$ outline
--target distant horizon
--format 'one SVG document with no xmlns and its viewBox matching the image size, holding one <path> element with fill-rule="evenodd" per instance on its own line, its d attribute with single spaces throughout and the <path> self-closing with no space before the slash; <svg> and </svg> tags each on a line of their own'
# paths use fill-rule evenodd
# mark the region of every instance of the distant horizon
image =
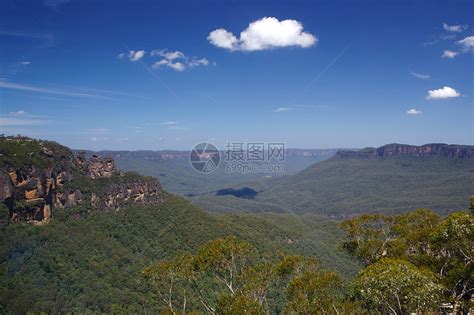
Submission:
<svg viewBox="0 0 474 315">
<path fill-rule="evenodd" d="M 288 150 L 360 150 L 368 148 L 378 148 L 393 144 L 411 146 L 415 146 L 417 147 L 435 144 L 440 144 L 452 146 L 474 146 L 474 144 L 451 143 L 437 142 L 433 142 L 420 144 L 400 143 L 396 142 L 392 142 L 377 146 L 350 147 L 320 147 L 316 148 L 298 147 L 287 147 L 285 142 L 285 149 Z M 4 136 L 9 137 L 21 136 L 43 141 L 53 141 L 58 143 L 69 148 L 74 151 L 81 151 L 104 152 L 102 151 L 120 152 L 118 151 L 127 152 L 149 151 L 154 152 L 167 151 L 182 152 L 191 152 L 194 146 L 187 149 L 164 148 L 160 149 L 136 149 L 132 150 L 128 149 L 99 149 L 77 148 L 71 147 L 66 144 L 60 142 L 55 140 L 31 137 L 26 135 L 12 135 L 4 134 Z M 220 148 L 225 147 L 225 144 L 221 146 L 216 145 L 221 153 L 227 151 Z M 211 141 L 207 142 L 209 143 L 216 144 Z M 200 144 L 196 143 L 195 145 Z"/>
</svg>

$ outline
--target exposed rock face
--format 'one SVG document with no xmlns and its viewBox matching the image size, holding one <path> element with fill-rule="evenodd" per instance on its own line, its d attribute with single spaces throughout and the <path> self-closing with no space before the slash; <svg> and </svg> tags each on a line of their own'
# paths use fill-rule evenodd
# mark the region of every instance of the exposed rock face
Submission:
<svg viewBox="0 0 474 315">
<path fill-rule="evenodd" d="M 357 151 L 339 151 L 336 156 L 342 158 L 366 158 L 364 159 L 408 155 L 416 157 L 420 157 L 437 156 L 455 158 L 474 158 L 474 146 L 458 145 L 437 144 L 427 144 L 420 146 L 415 146 L 399 144 L 390 144 L 377 148 L 368 148 Z"/>
<path fill-rule="evenodd" d="M 93 179 L 101 177 L 110 177 L 116 173 L 115 165 L 113 159 L 109 157 L 103 159 L 99 156 L 94 154 L 88 161 L 85 157 L 85 152 L 80 152 L 77 157 L 76 161 L 81 170 L 86 174 Z"/>
<path fill-rule="evenodd" d="M 125 183 L 118 183 L 107 186 L 104 197 L 92 192 L 91 203 L 94 208 L 112 210 L 110 209 L 120 210 L 123 205 L 129 202 L 143 204 L 158 203 L 163 201 L 163 196 L 161 192 L 161 187 L 157 185 L 157 181 L 153 179 L 140 179 Z"/>
<path fill-rule="evenodd" d="M 44 141 L 38 141 L 23 137 L 0 137 L 0 160 L 1 164 L 0 181 L 0 201 L 8 207 L 10 214 L 10 220 L 14 222 L 26 222 L 37 225 L 48 224 L 55 210 L 75 206 L 83 206 L 90 209 L 106 211 L 114 209 L 118 210 L 127 203 L 139 203 L 143 204 L 158 203 L 163 201 L 163 192 L 157 179 L 116 171 L 113 159 L 93 155 L 90 159 L 86 159 L 84 153 L 80 154 L 75 158 L 70 150 L 55 143 Z"/>
</svg>

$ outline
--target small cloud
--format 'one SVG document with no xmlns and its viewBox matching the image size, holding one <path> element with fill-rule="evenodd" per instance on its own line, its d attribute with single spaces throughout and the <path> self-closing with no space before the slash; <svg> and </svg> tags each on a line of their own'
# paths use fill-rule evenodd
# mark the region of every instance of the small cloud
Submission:
<svg viewBox="0 0 474 315">
<path fill-rule="evenodd" d="M 444 87 L 439 89 L 433 90 L 429 90 L 426 99 L 431 100 L 444 99 L 451 98 L 455 98 L 460 96 L 460 93 L 451 87 L 445 86 Z"/>
<path fill-rule="evenodd" d="M 14 112 L 9 112 L 10 115 L 23 115 L 27 114 L 27 112 L 23 110 L 18 110 Z"/>
<path fill-rule="evenodd" d="M 165 122 L 160 123 L 160 125 L 167 126 L 177 125 L 179 123 L 175 121 L 167 121 Z"/>
<path fill-rule="evenodd" d="M 97 142 L 106 141 L 109 139 L 106 137 L 94 137 L 90 139 L 92 140 L 90 141 Z"/>
<path fill-rule="evenodd" d="M 419 78 L 420 79 L 426 80 L 430 78 L 431 77 L 427 74 L 423 74 L 412 71 L 409 73 L 415 77 Z"/>
<path fill-rule="evenodd" d="M 237 49 L 239 44 L 239 40 L 230 32 L 224 29 L 217 29 L 209 33 L 207 38 L 209 42 L 213 45 L 217 47 L 226 49 L 231 50 L 235 50 Z"/>
<path fill-rule="evenodd" d="M 453 58 L 458 55 L 458 52 L 453 51 L 449 50 L 445 50 L 442 55 L 442 58 L 454 59 Z"/>
<path fill-rule="evenodd" d="M 423 113 L 421 112 L 423 111 L 419 110 L 413 108 L 408 110 L 407 109 L 406 114 L 411 115 L 419 115 Z"/>
<path fill-rule="evenodd" d="M 175 125 L 172 126 L 169 126 L 168 129 L 173 130 L 187 130 L 189 129 L 183 126 Z"/>
<path fill-rule="evenodd" d="M 20 65 L 27 66 L 25 65 L 29 65 L 32 63 L 29 61 L 24 61 L 20 62 Z"/>
<path fill-rule="evenodd" d="M 182 63 L 181 62 L 177 62 L 175 63 L 169 63 L 168 66 L 177 71 L 181 71 L 185 70 L 186 66 Z"/>
<path fill-rule="evenodd" d="M 468 25 L 448 25 L 447 23 L 443 23 L 443 27 L 445 31 L 451 32 L 455 32 L 458 33 L 463 31 L 467 29 Z"/>
<path fill-rule="evenodd" d="M 203 59 L 195 59 L 191 60 L 188 64 L 189 67 L 193 67 L 202 65 L 205 66 L 209 65 L 209 60 L 205 58 L 201 58 Z"/>
<path fill-rule="evenodd" d="M 185 58 L 185 55 L 180 51 L 168 51 L 165 49 L 161 49 L 159 50 L 152 50 L 150 54 L 150 56 L 160 56 L 165 58 L 166 59 L 171 61 L 175 59 L 181 59 Z"/>
<path fill-rule="evenodd" d="M 278 107 L 280 108 L 276 108 L 273 112 L 277 113 L 282 112 L 292 111 L 294 109 L 290 107 Z"/>
<path fill-rule="evenodd" d="M 205 58 L 199 59 L 195 57 L 191 58 L 187 57 L 183 52 L 179 51 L 169 51 L 166 49 L 153 50 L 150 54 L 152 56 L 159 56 L 165 58 L 158 61 L 153 64 L 152 68 L 157 69 L 161 67 L 166 66 L 174 70 L 179 72 L 183 71 L 187 68 L 190 67 L 205 66 L 209 65 L 209 60 Z"/>
<path fill-rule="evenodd" d="M 144 57 L 146 52 L 143 50 L 136 51 L 132 50 L 131 50 L 127 53 L 121 53 L 116 57 L 119 59 L 124 59 L 126 56 L 130 61 L 134 62 L 139 60 Z"/>
<path fill-rule="evenodd" d="M 465 52 L 473 52 L 474 50 L 474 36 L 469 36 L 457 42 L 458 45 L 461 45 L 462 51 Z"/>
<path fill-rule="evenodd" d="M 281 21 L 274 17 L 265 17 L 249 24 L 247 28 L 240 33 L 240 38 L 238 38 L 232 33 L 224 29 L 217 29 L 210 32 L 207 38 L 212 45 L 232 51 L 238 50 L 243 51 L 252 51 L 265 50 L 284 47 L 297 46 L 303 48 L 307 48 L 312 46 L 317 43 L 318 39 L 312 34 L 303 31 L 303 26 L 301 22 L 289 19 Z"/>
</svg>

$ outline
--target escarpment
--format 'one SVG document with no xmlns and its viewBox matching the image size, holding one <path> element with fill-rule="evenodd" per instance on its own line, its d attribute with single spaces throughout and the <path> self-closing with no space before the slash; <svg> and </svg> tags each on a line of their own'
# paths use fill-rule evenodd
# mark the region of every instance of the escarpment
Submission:
<svg viewBox="0 0 474 315">
<path fill-rule="evenodd" d="M 337 152 L 336 158 L 360 158 L 364 159 L 379 158 L 398 156 L 411 156 L 419 158 L 434 156 L 461 159 L 465 159 L 474 158 L 474 146 L 462 145 L 451 145 L 440 143 L 432 143 L 418 146 L 399 144 L 390 144 L 375 148 L 367 148 L 357 151 L 342 150 Z"/>
<path fill-rule="evenodd" d="M 128 173 L 117 171 L 112 158 L 105 158 L 95 155 L 87 159 L 84 154 L 80 153 L 75 157 L 69 149 L 54 142 L 36 140 L 21 136 L 11 137 L 0 136 L 0 201 L 8 210 L 9 218 L 2 221 L 21 222 L 26 222 L 36 225 L 49 224 L 55 212 L 68 207 L 81 206 L 88 210 L 99 211 L 119 210 L 128 203 L 137 203 L 146 204 L 159 203 L 163 201 L 164 196 L 160 183 L 154 178 L 141 176 L 135 173 Z"/>
</svg>

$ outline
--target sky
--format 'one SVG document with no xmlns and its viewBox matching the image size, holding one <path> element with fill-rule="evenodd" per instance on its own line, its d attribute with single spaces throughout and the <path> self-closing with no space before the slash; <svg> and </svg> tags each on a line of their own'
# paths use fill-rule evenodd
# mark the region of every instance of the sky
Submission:
<svg viewBox="0 0 474 315">
<path fill-rule="evenodd" d="M 0 132 L 9 135 L 19 134 L 56 141 L 75 149 L 142 150 L 180 149 L 189 151 L 197 143 L 208 141 L 222 148 L 229 142 L 283 142 L 294 148 L 358 148 L 395 143 L 419 145 L 427 143 L 473 144 L 473 109 L 474 1 L 246 1 L 182 1 L 2 0 L 0 4 Z"/>
</svg>

